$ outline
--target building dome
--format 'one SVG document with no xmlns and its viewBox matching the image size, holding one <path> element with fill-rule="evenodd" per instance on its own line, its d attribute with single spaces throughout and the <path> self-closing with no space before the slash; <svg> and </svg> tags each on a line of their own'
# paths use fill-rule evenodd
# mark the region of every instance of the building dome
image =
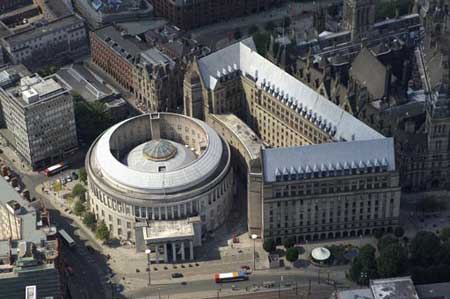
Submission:
<svg viewBox="0 0 450 299">
<path fill-rule="evenodd" d="M 174 157 L 177 152 L 177 148 L 173 144 L 166 140 L 162 139 L 156 140 L 151 140 L 144 146 L 143 150 L 143 154 L 146 159 L 154 161 L 166 161 Z"/>
</svg>

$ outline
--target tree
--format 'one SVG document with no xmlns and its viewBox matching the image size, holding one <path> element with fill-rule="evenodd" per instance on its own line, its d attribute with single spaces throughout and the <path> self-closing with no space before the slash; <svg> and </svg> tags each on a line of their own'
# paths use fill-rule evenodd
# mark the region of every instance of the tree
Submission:
<svg viewBox="0 0 450 299">
<path fill-rule="evenodd" d="M 431 265 L 435 262 L 436 256 L 434 253 L 440 248 L 440 241 L 438 237 L 434 233 L 422 231 L 417 233 L 415 237 L 411 240 L 410 245 L 410 249 L 411 259 L 412 263 L 416 265 L 421 266 L 427 267 Z"/>
<path fill-rule="evenodd" d="M 374 229 L 373 234 L 376 239 L 380 239 L 383 235 L 383 231 L 379 229 Z"/>
<path fill-rule="evenodd" d="M 84 196 L 86 189 L 83 185 L 78 183 L 78 184 L 75 185 L 72 190 L 72 195 L 75 197 L 79 197 L 81 199 L 82 196 Z"/>
<path fill-rule="evenodd" d="M 298 249 L 294 247 L 290 247 L 289 249 L 288 247 L 286 254 L 286 258 L 289 262 L 293 263 L 293 262 L 297 261 L 299 254 Z"/>
<path fill-rule="evenodd" d="M 397 226 L 399 227 L 396 227 L 394 231 L 394 235 L 398 238 L 401 238 L 404 234 L 405 233 L 403 228 L 401 226 Z"/>
<path fill-rule="evenodd" d="M 269 239 L 265 239 L 263 244 L 263 248 L 266 252 L 270 253 L 274 251 L 275 251 L 276 247 L 276 245 L 274 241 L 275 240 Z"/>
<path fill-rule="evenodd" d="M 381 278 L 394 277 L 398 276 L 405 272 L 407 268 L 407 256 L 405 251 L 403 247 L 398 243 L 393 243 L 387 246 L 381 250 L 380 255 L 376 260 L 377 264 L 377 270 L 378 274 Z"/>
<path fill-rule="evenodd" d="M 266 23 L 265 28 L 268 31 L 273 31 L 275 28 L 275 23 L 272 21 L 270 21 Z"/>
<path fill-rule="evenodd" d="M 95 216 L 92 212 L 88 212 L 84 214 L 83 223 L 92 230 L 95 228 L 95 223 L 96 221 Z"/>
<path fill-rule="evenodd" d="M 290 26 L 292 22 L 290 17 L 288 16 L 286 16 L 283 21 L 283 26 L 286 28 L 290 27 Z"/>
<path fill-rule="evenodd" d="M 101 222 L 97 227 L 95 234 L 96 234 L 96 238 L 97 238 L 103 241 L 107 241 L 109 238 L 109 231 L 105 223 L 103 222 Z"/>
<path fill-rule="evenodd" d="M 257 51 L 261 56 L 265 56 L 267 52 L 269 46 L 270 40 L 270 34 L 266 32 L 258 32 L 254 34 L 253 33 L 253 38 Z"/>
<path fill-rule="evenodd" d="M 369 280 L 377 277 L 377 273 L 375 257 L 375 248 L 370 245 L 364 245 L 360 250 L 357 256 L 353 259 L 351 267 L 349 273 L 351 279 L 359 284 L 365 285 L 368 284 Z"/>
<path fill-rule="evenodd" d="M 78 172 L 79 177 L 80 181 L 81 181 L 86 184 L 87 182 L 87 173 L 84 167 L 83 167 L 79 169 Z"/>
<path fill-rule="evenodd" d="M 258 32 L 259 32 L 259 27 L 255 25 L 253 25 L 249 27 L 248 31 L 248 35 L 250 35 L 250 36 Z"/>
<path fill-rule="evenodd" d="M 78 135 L 83 138 L 88 142 L 92 142 L 96 138 L 105 130 L 114 124 L 114 121 L 109 111 L 104 103 L 99 101 L 92 102 L 88 102 L 79 97 L 78 100 L 74 101 L 74 105 L 76 122 Z"/>
<path fill-rule="evenodd" d="M 446 227 L 447 228 L 443 228 L 440 232 L 439 235 L 440 239 L 444 242 L 448 241 L 450 238 L 450 228 Z"/>
<path fill-rule="evenodd" d="M 80 216 L 85 212 L 85 207 L 81 201 L 79 200 L 77 200 L 74 205 L 73 210 L 75 214 L 75 215 Z"/>
<path fill-rule="evenodd" d="M 238 40 L 242 38 L 242 33 L 239 28 L 236 28 L 234 32 L 234 39 Z"/>
<path fill-rule="evenodd" d="M 387 247 L 393 244 L 398 244 L 398 239 L 392 236 L 388 235 L 387 235 L 379 239 L 377 246 L 380 252 Z"/>
<path fill-rule="evenodd" d="M 288 238 L 284 240 L 283 244 L 286 249 L 293 247 L 296 243 L 295 238 Z"/>
</svg>

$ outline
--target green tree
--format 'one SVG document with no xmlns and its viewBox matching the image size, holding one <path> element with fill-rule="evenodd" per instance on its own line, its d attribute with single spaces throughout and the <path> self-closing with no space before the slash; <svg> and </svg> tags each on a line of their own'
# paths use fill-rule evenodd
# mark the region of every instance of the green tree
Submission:
<svg viewBox="0 0 450 299">
<path fill-rule="evenodd" d="M 450 228 L 446 227 L 447 228 L 443 228 L 440 232 L 439 235 L 440 239 L 444 242 L 448 241 L 450 238 Z"/>
<path fill-rule="evenodd" d="M 259 27 L 255 25 L 253 25 L 249 27 L 248 31 L 248 35 L 252 35 L 258 32 L 259 32 Z"/>
<path fill-rule="evenodd" d="M 258 32 L 253 35 L 253 38 L 257 51 L 261 56 L 265 56 L 267 52 L 269 46 L 270 40 L 270 33 L 264 32 Z"/>
<path fill-rule="evenodd" d="M 234 39 L 238 40 L 242 38 L 242 33 L 239 28 L 236 28 L 234 31 Z"/>
<path fill-rule="evenodd" d="M 383 231 L 379 229 L 374 229 L 373 234 L 376 239 L 380 239 L 383 235 Z"/>
<path fill-rule="evenodd" d="M 375 255 L 375 248 L 370 245 L 365 245 L 360 248 L 358 255 L 353 259 L 351 267 L 349 273 L 351 279 L 359 284 L 364 285 L 368 285 L 369 279 L 377 278 L 377 273 Z"/>
<path fill-rule="evenodd" d="M 83 167 L 79 169 L 78 172 L 79 177 L 80 181 L 82 181 L 85 185 L 87 182 L 87 173 L 85 168 Z"/>
<path fill-rule="evenodd" d="M 80 216 L 85 212 L 85 207 L 83 203 L 79 200 L 77 200 L 74 205 L 73 210 L 75 214 L 75 215 Z"/>
<path fill-rule="evenodd" d="M 293 247 L 296 243 L 295 238 L 288 238 L 284 240 L 283 244 L 286 249 Z"/>
<path fill-rule="evenodd" d="M 292 22 L 291 18 L 288 16 L 286 16 L 283 21 L 283 26 L 286 28 L 290 27 Z"/>
<path fill-rule="evenodd" d="M 412 263 L 416 265 L 421 266 L 427 267 L 435 262 L 436 255 L 434 254 L 440 247 L 440 241 L 438 237 L 434 233 L 422 231 L 417 233 L 415 237 L 411 240 L 410 245 L 410 251 L 411 259 Z"/>
<path fill-rule="evenodd" d="M 104 103 L 98 101 L 94 102 L 88 102 L 84 100 L 80 97 L 78 100 L 74 101 L 75 115 L 78 135 L 83 138 L 88 142 L 92 142 L 96 138 L 105 130 L 114 124 L 114 120 L 113 120 L 109 111 Z"/>
<path fill-rule="evenodd" d="M 378 274 L 381 278 L 394 277 L 398 276 L 405 272 L 407 268 L 407 256 L 405 251 L 403 247 L 398 243 L 393 243 L 385 247 L 381 250 L 380 255 L 376 260 L 377 264 L 377 270 Z"/>
<path fill-rule="evenodd" d="M 287 249 L 286 254 L 286 258 L 289 262 L 293 263 L 293 262 L 297 261 L 299 254 L 298 249 L 294 247 L 291 247 Z"/>
<path fill-rule="evenodd" d="M 85 212 L 83 219 L 83 223 L 92 230 L 95 229 L 95 221 L 96 223 L 95 215 L 91 212 L 87 212 L 86 214 Z"/>
<path fill-rule="evenodd" d="M 397 226 L 399 227 L 396 227 L 394 231 L 394 235 L 398 238 L 401 238 L 404 234 L 405 233 L 403 228 L 401 226 Z"/>
<path fill-rule="evenodd" d="M 75 197 L 79 197 L 81 199 L 82 196 L 84 196 L 86 189 L 83 185 L 78 183 L 78 184 L 75 185 L 72 190 L 72 195 Z"/>
<path fill-rule="evenodd" d="M 273 239 L 265 239 L 263 245 L 263 249 L 267 252 L 269 253 L 275 251 L 276 247 L 276 245 Z"/>
<path fill-rule="evenodd" d="M 96 234 L 96 238 L 97 238 L 103 241 L 107 241 L 109 238 L 109 231 L 105 223 L 103 222 L 101 222 L 97 227 L 95 234 Z"/>
<path fill-rule="evenodd" d="M 275 24 L 273 21 L 270 21 L 266 23 L 265 28 L 268 31 L 272 31 L 274 30 L 276 25 Z"/>
<path fill-rule="evenodd" d="M 388 235 L 387 235 L 385 236 L 384 236 L 380 239 L 379 240 L 377 244 L 378 249 L 380 252 L 385 248 L 393 244 L 398 244 L 398 239 L 392 236 Z"/>
</svg>

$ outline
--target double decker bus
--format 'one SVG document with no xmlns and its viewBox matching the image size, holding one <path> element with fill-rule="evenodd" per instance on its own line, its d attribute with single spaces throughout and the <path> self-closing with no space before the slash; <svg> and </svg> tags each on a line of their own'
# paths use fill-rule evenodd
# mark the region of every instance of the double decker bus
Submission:
<svg viewBox="0 0 450 299">
<path fill-rule="evenodd" d="M 71 248 L 75 246 L 76 244 L 75 242 L 69 234 L 63 229 L 62 229 L 58 231 L 58 232 L 61 237 L 63 241 L 67 246 Z"/>
<path fill-rule="evenodd" d="M 218 283 L 228 282 L 239 281 L 247 280 L 248 278 L 245 271 L 238 271 L 240 272 L 221 273 L 216 273 L 214 276 L 215 282 Z"/>
<path fill-rule="evenodd" d="M 62 162 L 57 164 L 56 164 L 45 169 L 44 172 L 47 176 L 50 176 L 60 172 L 67 168 L 68 168 L 69 164 L 66 162 Z"/>
</svg>

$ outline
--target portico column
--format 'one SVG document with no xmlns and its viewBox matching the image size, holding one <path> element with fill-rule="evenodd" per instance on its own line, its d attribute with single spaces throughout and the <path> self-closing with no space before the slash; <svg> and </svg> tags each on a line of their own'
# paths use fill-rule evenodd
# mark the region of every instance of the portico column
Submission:
<svg viewBox="0 0 450 299">
<path fill-rule="evenodd" d="M 156 244 L 155 246 L 156 256 L 156 263 L 159 264 L 159 245 Z"/>
<path fill-rule="evenodd" d="M 162 219 L 161 216 L 161 212 L 162 208 L 160 206 L 158 209 L 159 214 L 159 218 L 157 219 L 161 220 Z"/>
<path fill-rule="evenodd" d="M 191 240 L 190 239 L 189 244 L 190 256 L 190 260 L 194 260 L 194 256 L 193 245 L 193 241 Z"/>
<path fill-rule="evenodd" d="M 167 243 L 164 243 L 164 259 L 165 263 L 168 263 L 168 254 Z"/>
<path fill-rule="evenodd" d="M 171 207 L 172 215 L 172 219 L 175 219 L 174 211 L 176 207 L 177 206 L 173 206 Z"/>
<path fill-rule="evenodd" d="M 173 258 L 173 262 L 176 262 L 176 243 L 174 242 L 172 242 L 172 246 Z"/>
<path fill-rule="evenodd" d="M 184 239 L 181 243 L 181 257 L 182 261 L 185 261 L 185 248 Z"/>
</svg>

